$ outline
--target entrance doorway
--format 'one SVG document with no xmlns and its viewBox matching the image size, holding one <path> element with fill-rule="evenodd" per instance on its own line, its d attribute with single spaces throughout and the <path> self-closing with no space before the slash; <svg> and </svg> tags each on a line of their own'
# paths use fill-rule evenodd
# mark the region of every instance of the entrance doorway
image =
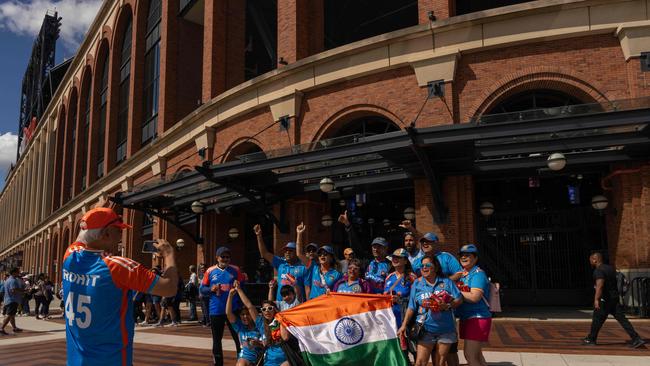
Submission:
<svg viewBox="0 0 650 366">
<path fill-rule="evenodd" d="M 479 243 L 481 255 L 481 264 L 492 278 L 502 284 L 504 296 L 503 303 L 511 305 L 565 305 L 577 306 L 590 304 L 593 288 L 588 257 L 595 250 L 606 252 L 605 218 L 591 207 L 591 198 L 600 193 L 600 174 L 577 174 L 569 176 L 539 177 L 477 181 L 477 204 L 488 201 L 494 204 L 495 210 L 492 215 L 478 220 Z"/>
</svg>

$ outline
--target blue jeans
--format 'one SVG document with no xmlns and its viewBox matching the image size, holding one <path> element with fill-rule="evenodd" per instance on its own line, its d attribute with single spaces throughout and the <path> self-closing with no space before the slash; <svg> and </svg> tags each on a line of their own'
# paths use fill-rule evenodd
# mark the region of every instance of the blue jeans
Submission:
<svg viewBox="0 0 650 366">
<path fill-rule="evenodd" d="M 188 300 L 189 304 L 189 310 L 190 312 L 189 317 L 192 321 L 193 320 L 197 319 L 197 312 L 196 303 L 196 299 L 190 299 Z"/>
<path fill-rule="evenodd" d="M 30 311 L 29 300 L 28 300 L 25 298 L 23 298 L 22 305 L 22 314 L 25 314 L 30 315 Z"/>
</svg>

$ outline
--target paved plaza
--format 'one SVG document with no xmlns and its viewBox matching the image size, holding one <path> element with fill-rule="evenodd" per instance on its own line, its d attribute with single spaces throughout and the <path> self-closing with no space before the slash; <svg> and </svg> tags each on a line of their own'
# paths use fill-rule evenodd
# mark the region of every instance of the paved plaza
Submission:
<svg viewBox="0 0 650 366">
<path fill-rule="evenodd" d="M 517 366 L 580 366 L 585 365 L 608 366 L 633 366 L 650 365 L 650 346 L 634 350 L 625 346 L 626 336 L 618 324 L 612 319 L 608 321 L 601 332 L 598 347 L 587 347 L 580 345 L 580 340 L 586 333 L 589 327 L 588 312 L 562 313 L 549 312 L 536 316 L 522 316 L 526 311 L 521 310 L 512 313 L 507 317 L 498 318 L 494 320 L 489 346 L 484 353 L 489 365 Z M 136 327 L 134 358 L 134 365 L 211 365 L 211 336 L 209 328 L 203 327 L 194 321 L 177 327 Z M 16 323 L 26 331 L 18 335 L 0 336 L 0 366 L 28 366 L 65 365 L 65 328 L 61 315 L 57 314 L 51 321 L 36 320 L 32 317 L 18 317 Z M 227 332 L 224 338 L 224 347 L 227 365 L 235 365 L 235 347 Z M 650 342 L 650 320 L 636 319 L 632 323 L 645 340 Z M 465 361 L 461 354 L 461 364 Z"/>
</svg>

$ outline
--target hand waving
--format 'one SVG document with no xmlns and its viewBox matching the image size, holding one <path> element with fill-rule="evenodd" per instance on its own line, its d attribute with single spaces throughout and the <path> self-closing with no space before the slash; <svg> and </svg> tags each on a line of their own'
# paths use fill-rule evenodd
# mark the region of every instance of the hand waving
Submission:
<svg viewBox="0 0 650 366">
<path fill-rule="evenodd" d="M 348 218 L 347 209 L 345 212 L 340 215 L 339 216 L 338 221 L 346 226 L 350 226 L 350 222 Z"/>
<path fill-rule="evenodd" d="M 297 235 L 302 235 L 306 229 L 306 225 L 302 222 L 296 227 L 296 231 Z"/>
<path fill-rule="evenodd" d="M 258 224 L 256 224 L 253 229 L 256 236 L 261 236 L 262 234 L 262 230 L 260 225 Z"/>
</svg>

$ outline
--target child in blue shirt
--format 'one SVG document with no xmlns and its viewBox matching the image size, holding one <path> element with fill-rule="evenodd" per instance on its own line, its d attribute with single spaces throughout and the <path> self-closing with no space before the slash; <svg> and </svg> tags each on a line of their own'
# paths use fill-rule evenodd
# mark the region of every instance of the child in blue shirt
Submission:
<svg viewBox="0 0 650 366">
<path fill-rule="evenodd" d="M 234 281 L 233 287 L 229 291 L 225 310 L 229 321 L 236 332 L 241 345 L 241 349 L 237 356 L 238 357 L 236 366 L 251 366 L 255 365 L 258 359 L 262 355 L 263 349 L 263 338 L 260 332 L 260 327 L 263 321 L 261 315 L 258 315 L 257 310 L 242 290 L 238 281 Z M 233 312 L 233 298 L 238 294 L 245 307 L 238 311 L 239 316 Z"/>
</svg>

